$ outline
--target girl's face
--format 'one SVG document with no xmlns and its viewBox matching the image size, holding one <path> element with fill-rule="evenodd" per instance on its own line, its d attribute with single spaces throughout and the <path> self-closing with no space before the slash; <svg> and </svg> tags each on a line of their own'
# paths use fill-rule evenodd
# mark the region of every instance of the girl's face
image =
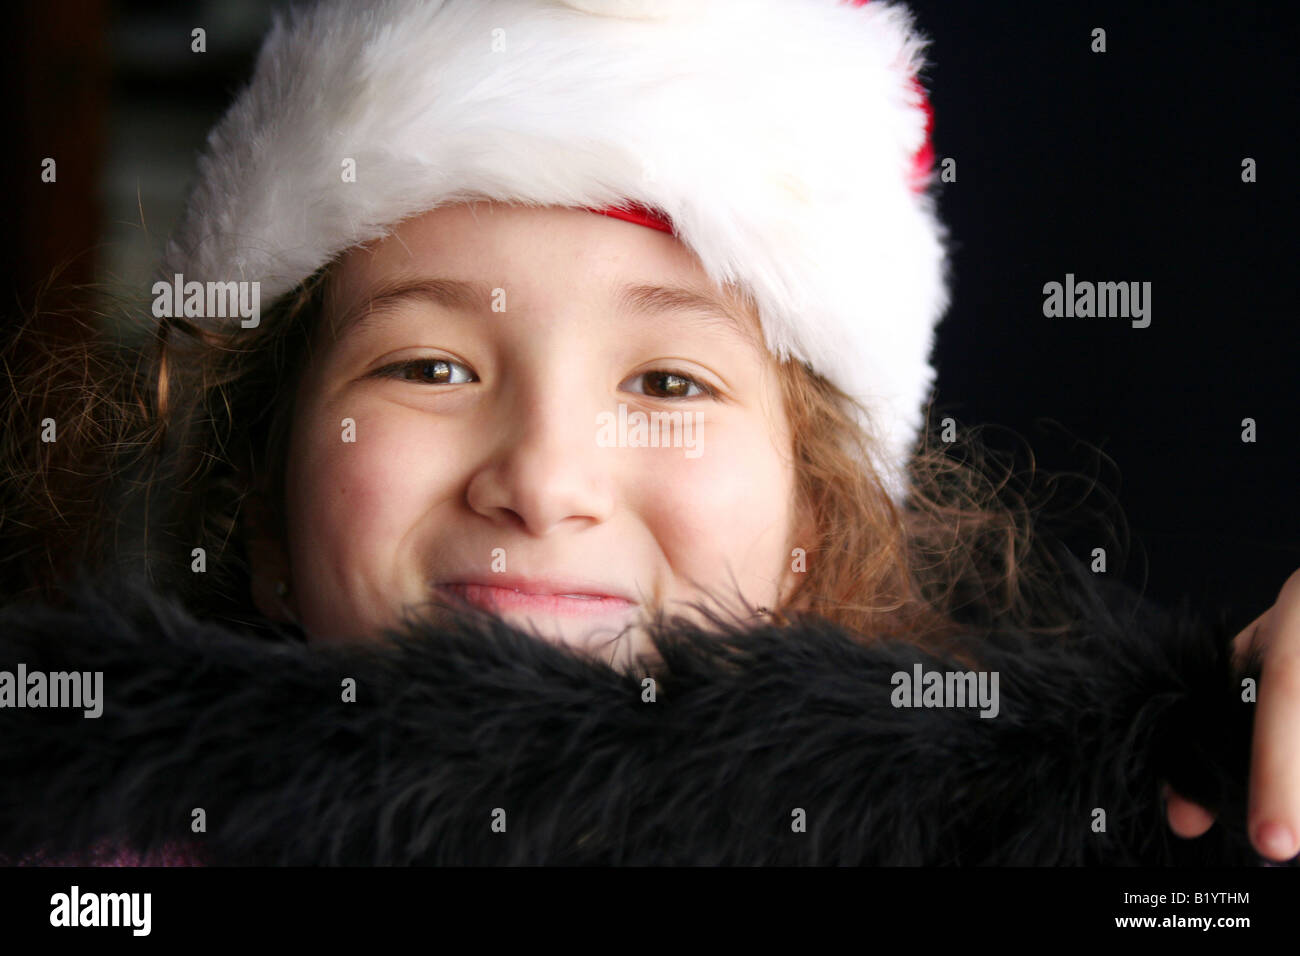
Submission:
<svg viewBox="0 0 1300 956">
<path fill-rule="evenodd" d="M 325 331 L 298 389 L 286 473 L 288 543 L 277 559 L 291 589 L 284 603 L 313 640 L 340 641 L 375 636 L 406 610 L 445 593 L 457 594 L 543 636 L 609 659 L 653 652 L 637 622 L 651 609 L 690 614 L 686 602 L 712 597 L 730 609 L 777 605 L 788 587 L 796 484 L 775 364 L 760 341 L 756 320 L 733 296 L 718 294 L 692 254 L 669 234 L 579 209 L 518 207 L 485 203 L 440 208 L 403 224 L 388 238 L 346 254 L 327 294 Z M 259 602 L 271 616 L 283 616 L 262 590 Z"/>
</svg>

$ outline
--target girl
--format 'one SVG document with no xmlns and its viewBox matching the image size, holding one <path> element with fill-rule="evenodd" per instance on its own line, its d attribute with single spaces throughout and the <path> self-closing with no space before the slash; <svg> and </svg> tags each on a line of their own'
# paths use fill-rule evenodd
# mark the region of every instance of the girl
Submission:
<svg viewBox="0 0 1300 956">
<path fill-rule="evenodd" d="M 6 798 L 0 850 L 36 862 L 126 850 L 129 859 L 279 862 L 1081 862 L 1256 859 L 1244 840 L 1244 749 L 1253 718 L 1218 635 L 1183 618 L 1165 617 L 1094 581 L 1065 552 L 1037 539 L 982 472 L 930 447 L 922 424 L 934 327 L 945 307 L 944 236 L 929 199 L 928 107 L 916 79 L 922 45 L 904 9 L 880 3 L 483 1 L 320 5 L 275 24 L 248 87 L 210 137 L 198 184 L 152 291 L 155 327 L 139 368 L 111 353 L 77 395 L 96 398 L 77 418 L 44 395 L 15 404 L 14 424 L 65 420 L 54 461 L 9 454 L 13 485 L 48 503 L 81 496 L 46 481 L 56 468 L 84 476 L 113 516 L 87 525 L 80 550 L 46 554 L 64 577 L 87 564 L 105 579 L 55 582 L 46 604 L 8 608 L 1 665 L 30 674 L 103 673 L 103 721 L 48 716 L 44 694 L 2 711 Z M 1264 655 L 1249 791 L 1253 848 L 1272 861 L 1294 856 L 1300 808 L 1296 683 L 1300 574 L 1237 643 Z M 1177 845 L 1154 826 L 1162 780 L 1225 813 L 1217 842 Z M 1205 832 L 1213 818 L 1195 802 L 1170 795 L 1168 822 L 1182 836 Z"/>
</svg>

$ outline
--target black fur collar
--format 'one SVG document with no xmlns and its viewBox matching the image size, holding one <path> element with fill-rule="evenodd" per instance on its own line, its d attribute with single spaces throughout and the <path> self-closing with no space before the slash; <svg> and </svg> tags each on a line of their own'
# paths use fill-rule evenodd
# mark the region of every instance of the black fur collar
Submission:
<svg viewBox="0 0 1300 956">
<path fill-rule="evenodd" d="M 486 618 L 448 625 L 416 624 L 379 651 L 324 651 L 247 636 L 228 626 L 194 620 L 173 601 L 140 589 L 81 586 L 70 608 L 12 606 L 0 612 L 0 671 L 103 671 L 103 715 L 89 720 L 78 710 L 0 708 L 0 854 L 17 857 L 41 847 L 55 856 L 111 837 L 137 849 L 190 840 L 210 863 L 363 864 L 1242 864 L 1259 862 L 1243 832 L 1252 708 L 1229 669 L 1228 636 L 1184 613 L 1167 616 L 1104 596 L 1089 573 L 1077 571 L 1060 589 L 1079 623 L 1075 634 L 1057 640 L 1008 629 L 957 643 L 999 676 L 999 714 L 984 719 L 975 708 L 894 707 L 894 674 L 969 669 L 897 641 L 865 646 L 825 621 L 708 635 L 677 625 L 655 637 L 666 664 L 649 703 L 642 679 L 578 657 Z M 1181 842 L 1163 823 L 1160 779 L 1222 810 L 1221 822 L 1199 841 Z M 195 808 L 206 814 L 206 833 L 190 833 Z M 356 703 L 343 703 L 343 681 L 356 680 Z"/>
</svg>

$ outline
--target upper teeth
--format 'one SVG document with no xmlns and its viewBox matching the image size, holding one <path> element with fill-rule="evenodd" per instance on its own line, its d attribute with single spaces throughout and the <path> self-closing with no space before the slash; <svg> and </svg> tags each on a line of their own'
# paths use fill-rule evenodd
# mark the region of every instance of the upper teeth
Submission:
<svg viewBox="0 0 1300 956">
<path fill-rule="evenodd" d="M 567 598 L 589 600 L 594 600 L 599 599 L 599 596 L 587 594 L 559 594 L 558 597 Z M 526 593 L 517 588 L 511 588 L 516 593 Z"/>
</svg>

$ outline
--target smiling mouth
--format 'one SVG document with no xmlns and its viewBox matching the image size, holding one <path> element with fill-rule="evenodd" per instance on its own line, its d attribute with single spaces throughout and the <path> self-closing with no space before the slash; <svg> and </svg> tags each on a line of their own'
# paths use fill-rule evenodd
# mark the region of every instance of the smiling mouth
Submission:
<svg viewBox="0 0 1300 956">
<path fill-rule="evenodd" d="M 637 605 L 623 598 L 600 594 L 570 593 L 542 593 L 525 591 L 520 588 L 472 583 L 449 583 L 441 586 L 447 591 L 475 606 L 494 612 L 503 613 L 512 611 L 578 617 L 597 617 L 615 615 L 625 615 Z"/>
</svg>

